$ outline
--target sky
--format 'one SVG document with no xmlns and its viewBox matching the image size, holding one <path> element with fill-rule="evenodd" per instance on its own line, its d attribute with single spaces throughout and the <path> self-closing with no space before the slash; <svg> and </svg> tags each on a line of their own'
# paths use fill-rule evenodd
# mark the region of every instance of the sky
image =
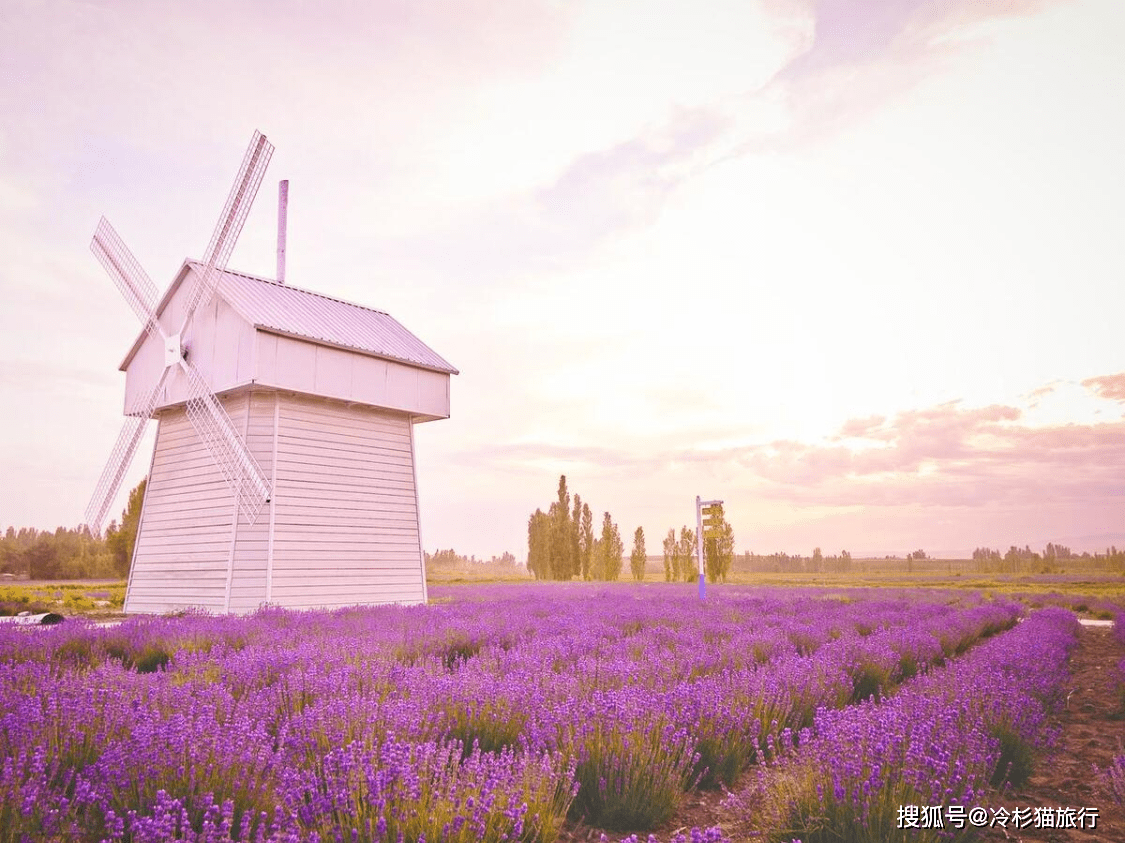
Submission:
<svg viewBox="0 0 1125 843">
<path fill-rule="evenodd" d="M 526 555 L 528 515 L 553 501 L 560 473 L 600 519 L 609 510 L 627 544 L 640 525 L 654 554 L 668 528 L 694 523 L 694 498 L 723 499 L 739 552 L 969 555 L 974 548 L 1059 543 L 1090 552 L 1125 543 L 1125 50 L 1125 5 L 1118 0 L 706 0 L 457 0 L 312 3 L 5 0 L 0 18 L 0 527 L 77 525 L 121 425 L 124 376 L 117 368 L 140 328 L 88 248 L 98 217 L 105 213 L 159 287 L 168 285 L 184 259 L 202 255 L 252 132 L 260 128 L 278 149 L 229 267 L 274 276 L 278 179 L 289 179 L 287 282 L 388 312 L 460 370 L 453 379 L 451 417 L 415 428 L 423 545 L 477 556 Z M 116 505 L 148 469 L 152 430 Z"/>
</svg>

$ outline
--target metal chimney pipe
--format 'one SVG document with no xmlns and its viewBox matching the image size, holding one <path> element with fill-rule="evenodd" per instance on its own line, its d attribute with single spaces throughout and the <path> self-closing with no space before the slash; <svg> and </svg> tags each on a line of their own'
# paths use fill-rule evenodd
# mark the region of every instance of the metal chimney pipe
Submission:
<svg viewBox="0 0 1125 843">
<path fill-rule="evenodd" d="M 277 264 L 277 274 L 276 279 L 280 284 L 285 284 L 285 260 L 288 193 L 289 180 L 281 180 L 279 184 L 278 215 Z"/>
</svg>

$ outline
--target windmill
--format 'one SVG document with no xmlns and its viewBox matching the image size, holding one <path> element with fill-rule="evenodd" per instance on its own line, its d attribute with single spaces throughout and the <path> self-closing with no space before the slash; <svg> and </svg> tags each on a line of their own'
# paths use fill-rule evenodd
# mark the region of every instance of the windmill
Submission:
<svg viewBox="0 0 1125 843">
<path fill-rule="evenodd" d="M 266 279 L 227 270 L 227 264 L 272 156 L 273 146 L 256 131 L 201 262 L 186 261 L 163 296 L 104 217 L 99 223 L 90 247 L 141 322 L 142 330 L 120 368 L 126 372 L 126 420 L 87 509 L 87 524 L 98 530 L 118 493 L 150 418 L 159 419 L 157 439 L 130 572 L 125 611 L 156 612 L 195 607 L 217 612 L 250 611 L 265 603 L 309 607 L 381 602 L 423 602 L 426 598 L 414 465 L 413 424 L 449 416 L 449 376 L 457 371 L 387 314 Z"/>
</svg>

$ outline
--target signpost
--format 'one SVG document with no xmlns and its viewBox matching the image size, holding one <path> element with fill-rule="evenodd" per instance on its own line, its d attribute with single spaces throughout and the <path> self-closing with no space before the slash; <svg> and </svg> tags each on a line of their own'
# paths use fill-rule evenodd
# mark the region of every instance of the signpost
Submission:
<svg viewBox="0 0 1125 843">
<path fill-rule="evenodd" d="M 721 536 L 723 520 L 722 500 L 713 500 L 703 501 L 698 495 L 696 499 L 697 521 L 696 540 L 699 577 L 699 596 L 701 600 L 705 599 L 705 576 L 703 546 L 704 539 L 717 538 Z"/>
</svg>

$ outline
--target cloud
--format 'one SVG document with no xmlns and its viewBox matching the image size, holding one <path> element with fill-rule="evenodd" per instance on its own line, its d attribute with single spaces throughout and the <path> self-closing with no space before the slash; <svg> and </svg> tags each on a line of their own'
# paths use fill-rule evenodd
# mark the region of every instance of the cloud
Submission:
<svg viewBox="0 0 1125 843">
<path fill-rule="evenodd" d="M 817 142 L 863 120 L 905 94 L 925 79 L 942 71 L 949 55 L 972 48 L 984 38 L 976 27 L 993 19 L 1029 16 L 1050 4 L 1058 4 L 1064 0 L 1014 0 L 998 3 L 963 0 L 771 0 L 766 6 L 779 16 L 805 15 L 808 45 L 777 71 L 770 83 L 750 97 L 760 102 L 782 97 L 790 114 L 786 127 L 766 132 L 751 129 L 723 158 L 793 149 L 796 144 Z"/>
<path fill-rule="evenodd" d="M 1125 372 L 1116 374 L 1094 377 L 1081 381 L 1082 386 L 1086 387 L 1099 396 L 1110 400 L 1125 401 Z"/>
<path fill-rule="evenodd" d="M 879 434 L 886 421 L 885 416 L 875 415 L 869 417 L 849 420 L 842 425 L 839 433 L 838 438 L 857 438 L 866 439 L 885 438 L 886 433 Z"/>
<path fill-rule="evenodd" d="M 637 136 L 614 146 L 575 157 L 553 182 L 535 189 L 458 209 L 420 233 L 380 244 L 377 262 L 411 267 L 405 272 L 426 269 L 442 276 L 471 274 L 476 282 L 497 283 L 514 277 L 565 269 L 587 260 L 602 244 L 655 220 L 670 195 L 693 171 L 699 156 L 723 131 L 727 123 L 716 111 L 701 109 L 677 109 L 668 119 Z M 480 288 L 463 284 L 466 293 Z"/>
<path fill-rule="evenodd" d="M 953 402 L 926 409 L 903 412 L 888 420 L 878 416 L 849 420 L 824 442 L 812 443 L 785 440 L 713 451 L 693 451 L 680 459 L 734 466 L 743 473 L 744 483 L 770 498 L 804 506 L 988 506 L 1002 503 L 1026 505 L 1047 501 L 1118 498 L 1124 496 L 1115 467 L 1125 462 L 1125 422 L 1031 427 L 1021 423 L 1021 409 L 1003 404 L 969 409 Z"/>
<path fill-rule="evenodd" d="M 1053 393 L 1061 382 L 1059 381 L 1054 381 L 1050 383 L 1032 390 L 1028 393 L 1026 397 L 1033 400 L 1047 396 Z"/>
<path fill-rule="evenodd" d="M 953 32 L 993 18 L 1027 16 L 1041 9 L 1049 0 L 1014 0 L 1002 3 L 983 3 L 978 0 L 885 0 L 875 3 L 864 0 L 810 0 L 815 20 L 812 40 L 807 50 L 796 57 L 777 74 L 777 80 L 787 82 L 885 62 L 902 63 L 949 48 L 947 37 Z"/>
</svg>

